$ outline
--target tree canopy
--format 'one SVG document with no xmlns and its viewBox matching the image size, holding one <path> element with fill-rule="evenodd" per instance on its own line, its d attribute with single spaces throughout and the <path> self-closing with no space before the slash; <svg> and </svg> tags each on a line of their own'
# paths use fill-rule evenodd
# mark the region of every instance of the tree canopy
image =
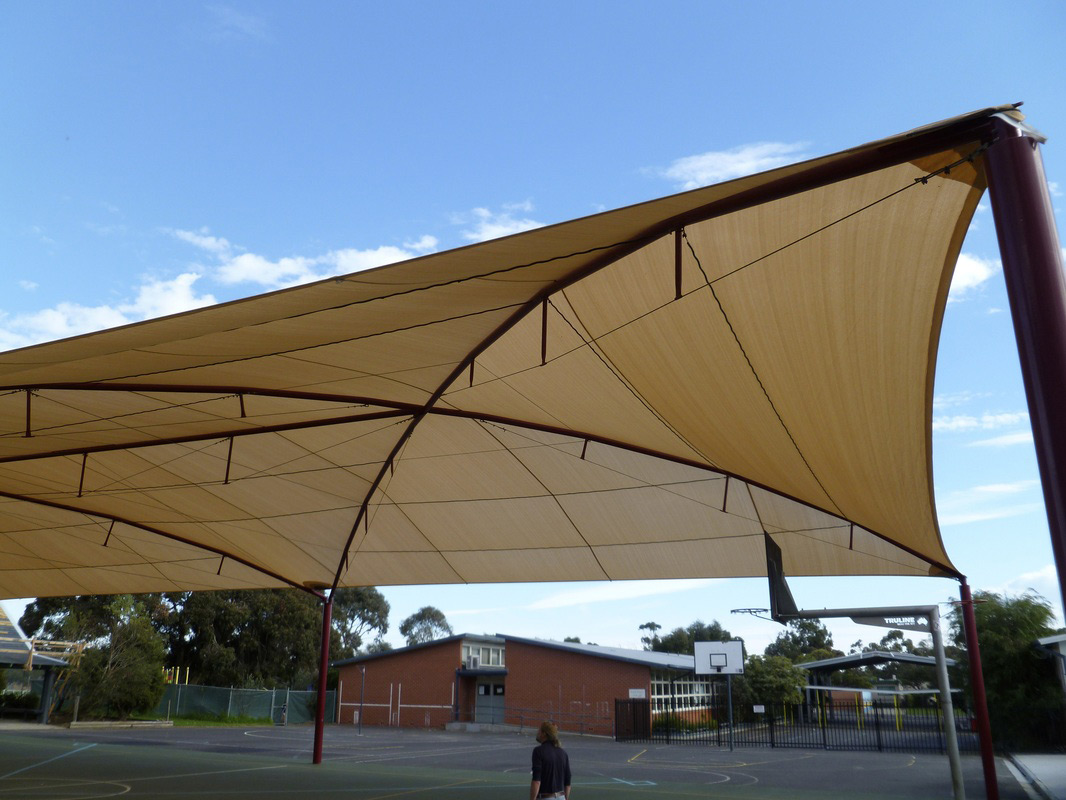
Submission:
<svg viewBox="0 0 1066 800">
<path fill-rule="evenodd" d="M 96 668 L 96 654 L 85 657 L 83 680 L 102 680 L 121 673 L 118 662 L 129 662 L 131 648 L 152 651 L 160 676 L 164 665 L 190 671 L 194 683 L 242 687 L 280 686 L 303 687 L 313 683 L 320 655 L 321 605 L 312 595 L 295 590 L 249 590 L 58 598 L 39 598 L 29 605 L 19 622 L 29 636 L 90 642 L 102 653 L 108 653 L 106 668 Z M 338 658 L 350 657 L 360 645 L 368 651 L 388 646 L 379 637 L 388 630 L 389 604 L 375 587 L 339 590 L 334 600 L 336 624 L 331 633 L 331 653 Z M 122 685 L 132 697 L 134 684 L 129 677 L 116 679 L 117 693 L 101 694 L 101 702 L 114 710 L 122 706 Z"/>
<path fill-rule="evenodd" d="M 652 621 L 639 626 L 639 630 L 648 630 L 649 634 L 641 639 L 646 650 L 690 655 L 694 653 L 694 643 L 698 641 L 730 641 L 735 637 L 716 620 L 709 624 L 697 620 L 687 626 L 676 628 L 666 635 L 659 638 L 657 632 L 662 627 Z"/>
<path fill-rule="evenodd" d="M 834 649 L 832 635 L 821 621 L 816 619 L 791 619 L 787 624 L 785 630 L 781 631 L 773 642 L 765 648 L 764 656 L 783 656 L 793 663 L 844 654 Z"/>
<path fill-rule="evenodd" d="M 983 674 L 990 712 L 995 706 L 1010 707 L 1061 704 L 1062 694 L 1050 656 L 1036 647 L 1036 639 L 1056 633 L 1051 603 L 1032 590 L 1018 595 L 1000 594 L 987 591 L 974 592 L 974 614 L 977 627 Z M 964 668 L 966 644 L 959 607 L 953 606 L 947 617 L 957 657 Z M 962 686 L 969 687 L 968 670 L 959 670 L 956 679 Z"/>
<path fill-rule="evenodd" d="M 353 652 L 362 646 L 366 637 L 373 633 L 375 640 L 379 640 L 388 631 L 390 604 L 376 587 L 339 588 L 333 595 L 333 617 L 336 628 L 340 631 L 342 644 Z"/>
<path fill-rule="evenodd" d="M 401 622 L 398 630 L 405 638 L 408 646 L 427 642 L 453 634 L 452 629 L 445 616 L 440 610 L 432 606 L 424 606 Z"/>
</svg>

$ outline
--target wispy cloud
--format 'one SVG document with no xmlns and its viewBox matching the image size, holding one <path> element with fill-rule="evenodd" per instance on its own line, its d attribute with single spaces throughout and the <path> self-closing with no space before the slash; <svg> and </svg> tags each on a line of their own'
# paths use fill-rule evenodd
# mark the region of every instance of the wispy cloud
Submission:
<svg viewBox="0 0 1066 800">
<path fill-rule="evenodd" d="M 224 238 L 211 235 L 209 229 L 205 227 L 197 231 L 190 231 L 178 229 L 163 229 L 180 240 L 220 257 L 227 257 L 232 254 L 233 248 L 229 241 Z"/>
<path fill-rule="evenodd" d="M 35 290 L 39 288 L 39 284 L 33 281 L 27 280 L 19 280 L 19 287 L 26 291 L 31 291 Z"/>
<path fill-rule="evenodd" d="M 526 607 L 533 610 L 563 608 L 602 602 L 613 602 L 635 598 L 678 593 L 704 587 L 714 583 L 714 579 L 681 579 L 657 581 L 625 581 L 593 585 L 577 589 L 565 591 L 540 599 Z"/>
<path fill-rule="evenodd" d="M 972 442 L 967 446 L 984 447 L 1005 447 L 1033 443 L 1033 437 L 1031 431 L 1020 431 L 1018 432 Z"/>
<path fill-rule="evenodd" d="M 978 393 L 970 391 L 964 391 L 947 394 L 943 394 L 934 396 L 933 401 L 933 410 L 937 412 L 942 412 L 949 409 L 967 405 L 976 400 L 988 397 L 988 393 Z"/>
<path fill-rule="evenodd" d="M 57 245 L 56 240 L 47 235 L 46 229 L 38 225 L 31 225 L 27 232 L 39 242 L 51 247 Z"/>
<path fill-rule="evenodd" d="M 208 24 L 208 36 L 217 41 L 229 41 L 240 39 L 265 41 L 270 39 L 267 23 L 264 18 L 238 10 L 229 6 L 213 5 L 204 7 L 210 16 Z"/>
<path fill-rule="evenodd" d="M 956 264 L 949 291 L 948 302 L 958 302 L 986 282 L 1000 271 L 1001 267 L 999 260 L 987 259 L 967 253 L 961 253 Z"/>
<path fill-rule="evenodd" d="M 1023 480 L 1014 482 L 981 485 L 953 492 L 937 498 L 938 516 L 941 526 L 958 525 L 1013 517 L 1040 511 L 1044 506 L 1036 499 L 1039 480 Z"/>
<path fill-rule="evenodd" d="M 935 417 L 932 422 L 932 431 L 937 432 L 953 432 L 983 430 L 993 430 L 1006 427 L 1013 427 L 1028 421 L 1028 414 L 1024 412 L 1010 412 L 1006 413 L 986 413 L 979 416 L 961 415 Z"/>
<path fill-rule="evenodd" d="M 533 204 L 527 201 L 521 203 L 504 204 L 501 211 L 495 212 L 483 207 L 479 207 L 463 214 L 452 214 L 453 224 L 467 227 L 461 234 L 464 239 L 471 242 L 481 242 L 541 227 L 545 224 L 528 217 L 516 216 L 522 214 L 527 214 L 533 211 Z"/>
<path fill-rule="evenodd" d="M 657 170 L 659 175 L 673 181 L 682 189 L 692 189 L 771 169 L 808 158 L 805 149 L 809 143 L 757 142 L 738 146 L 727 150 L 713 151 L 679 158 L 665 168 Z"/>
</svg>

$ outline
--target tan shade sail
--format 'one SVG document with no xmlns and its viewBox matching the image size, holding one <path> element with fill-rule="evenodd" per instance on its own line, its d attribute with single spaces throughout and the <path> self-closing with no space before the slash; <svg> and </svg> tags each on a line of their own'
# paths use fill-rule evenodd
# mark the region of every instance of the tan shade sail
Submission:
<svg viewBox="0 0 1066 800">
<path fill-rule="evenodd" d="M 984 186 L 981 158 L 988 120 L 1003 109 L 990 109 L 809 162 L 485 243 L 167 318 L 0 354 L 0 597 L 255 587 L 750 576 L 765 574 L 764 531 L 780 545 L 788 575 L 955 575 L 939 536 L 931 491 L 930 424 L 934 361 L 947 290 L 964 233 Z"/>
</svg>

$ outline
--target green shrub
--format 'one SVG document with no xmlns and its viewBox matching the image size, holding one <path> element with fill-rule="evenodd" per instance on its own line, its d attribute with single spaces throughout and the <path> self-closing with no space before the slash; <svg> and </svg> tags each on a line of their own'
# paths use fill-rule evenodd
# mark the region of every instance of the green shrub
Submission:
<svg viewBox="0 0 1066 800">
<path fill-rule="evenodd" d="M 11 693 L 5 692 L 0 694 L 0 707 L 8 709 L 27 709 L 34 710 L 40 707 L 40 696 L 34 693 Z"/>
</svg>

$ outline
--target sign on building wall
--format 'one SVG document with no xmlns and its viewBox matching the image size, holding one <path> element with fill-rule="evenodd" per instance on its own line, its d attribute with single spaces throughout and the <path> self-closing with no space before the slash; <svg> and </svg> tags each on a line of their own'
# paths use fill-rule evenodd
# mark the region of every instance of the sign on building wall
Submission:
<svg viewBox="0 0 1066 800">
<path fill-rule="evenodd" d="M 629 699 L 646 699 L 647 693 L 645 688 L 629 688 Z"/>
</svg>

